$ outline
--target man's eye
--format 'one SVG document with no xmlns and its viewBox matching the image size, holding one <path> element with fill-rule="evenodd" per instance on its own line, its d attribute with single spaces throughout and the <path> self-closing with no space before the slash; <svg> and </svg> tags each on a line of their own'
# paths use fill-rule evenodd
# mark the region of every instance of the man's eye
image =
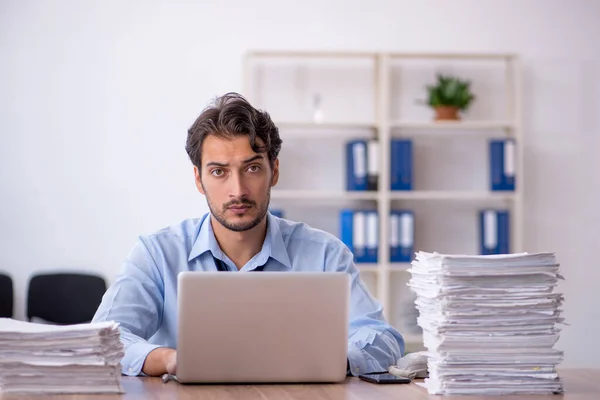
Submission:
<svg viewBox="0 0 600 400">
<path fill-rule="evenodd" d="M 218 177 L 223 175 L 224 171 L 221 169 L 215 169 L 211 171 L 211 174 L 214 176 Z"/>
<path fill-rule="evenodd" d="M 253 166 L 249 166 L 248 169 L 249 172 L 258 172 L 260 170 L 260 166 L 256 165 L 251 165 Z"/>
</svg>

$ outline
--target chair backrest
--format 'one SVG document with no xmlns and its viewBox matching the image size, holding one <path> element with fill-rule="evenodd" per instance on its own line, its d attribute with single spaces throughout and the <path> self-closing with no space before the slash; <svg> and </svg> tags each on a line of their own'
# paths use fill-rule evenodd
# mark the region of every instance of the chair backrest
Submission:
<svg viewBox="0 0 600 400">
<path fill-rule="evenodd" d="M 0 274 L 0 317 L 9 318 L 13 318 L 14 295 L 13 282 L 11 277 L 4 274 Z"/>
<path fill-rule="evenodd" d="M 50 274 L 39 274 L 32 276 L 29 283 L 27 305 L 27 316 L 30 321 L 34 317 L 40 318 L 48 322 L 58 324 L 69 324 L 86 323 L 91 321 L 97 309 L 106 290 L 106 282 L 102 277 L 90 274 L 74 273 L 54 273 Z"/>
</svg>

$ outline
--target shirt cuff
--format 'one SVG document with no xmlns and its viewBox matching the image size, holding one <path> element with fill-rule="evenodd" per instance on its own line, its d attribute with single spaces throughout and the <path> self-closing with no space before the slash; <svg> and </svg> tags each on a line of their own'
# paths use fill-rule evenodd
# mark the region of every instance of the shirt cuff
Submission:
<svg viewBox="0 0 600 400">
<path fill-rule="evenodd" d="M 135 343 L 130 344 L 125 351 L 124 356 L 121 361 L 122 369 L 122 374 L 130 376 L 134 376 L 143 375 L 142 370 L 145 361 L 148 354 L 155 349 L 163 346 L 152 344 L 144 341 L 140 341 Z"/>
<path fill-rule="evenodd" d="M 348 350 L 348 359 L 350 366 L 350 371 L 351 375 L 356 376 L 363 374 L 378 372 L 383 372 L 377 363 L 371 359 L 367 358 L 365 352 L 354 344 L 350 343 Z"/>
</svg>

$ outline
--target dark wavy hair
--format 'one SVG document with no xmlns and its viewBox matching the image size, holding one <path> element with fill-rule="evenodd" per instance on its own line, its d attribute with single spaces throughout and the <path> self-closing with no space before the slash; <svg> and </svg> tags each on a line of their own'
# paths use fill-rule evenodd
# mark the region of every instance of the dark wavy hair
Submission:
<svg viewBox="0 0 600 400">
<path fill-rule="evenodd" d="M 267 153 L 269 162 L 272 168 L 281 148 L 282 142 L 278 129 L 267 112 L 256 109 L 241 95 L 237 93 L 231 92 L 216 98 L 212 104 L 205 108 L 188 131 L 186 143 L 186 151 L 192 163 L 201 171 L 201 155 L 203 142 L 207 136 L 212 135 L 224 138 L 229 138 L 245 135 L 249 137 L 251 148 L 257 153 Z M 261 145 L 256 139 L 260 139 Z"/>
</svg>

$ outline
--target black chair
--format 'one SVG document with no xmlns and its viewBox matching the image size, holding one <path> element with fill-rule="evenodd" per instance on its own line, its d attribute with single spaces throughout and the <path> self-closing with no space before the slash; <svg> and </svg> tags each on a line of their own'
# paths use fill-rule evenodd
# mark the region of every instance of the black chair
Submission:
<svg viewBox="0 0 600 400">
<path fill-rule="evenodd" d="M 13 318 L 14 295 L 13 282 L 11 277 L 4 274 L 0 274 L 0 317 L 7 318 Z"/>
<path fill-rule="evenodd" d="M 40 318 L 48 322 L 56 324 L 69 324 L 86 323 L 91 321 L 107 288 L 105 280 L 99 276 L 90 274 L 72 273 L 53 273 L 51 274 L 37 274 L 31 277 L 28 288 L 27 309 L 27 316 L 30 321 L 35 317 Z"/>
</svg>

